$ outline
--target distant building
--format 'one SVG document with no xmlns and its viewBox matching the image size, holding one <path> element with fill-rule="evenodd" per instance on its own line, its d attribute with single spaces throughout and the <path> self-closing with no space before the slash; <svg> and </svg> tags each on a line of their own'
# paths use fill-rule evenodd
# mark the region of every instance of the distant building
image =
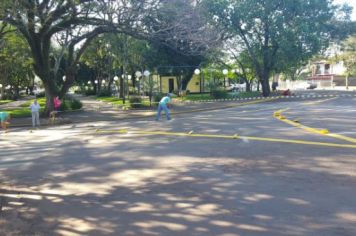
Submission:
<svg viewBox="0 0 356 236">
<path fill-rule="evenodd" d="M 351 86 L 356 87 L 356 78 L 350 77 L 346 82 L 346 69 L 342 60 L 338 61 L 333 58 L 337 58 L 337 55 L 341 53 L 340 45 L 335 44 L 331 44 L 329 48 L 325 53 L 325 59 L 318 60 L 314 60 L 310 62 L 311 76 L 306 79 L 311 83 L 315 84 L 319 87 L 342 87 Z"/>
</svg>

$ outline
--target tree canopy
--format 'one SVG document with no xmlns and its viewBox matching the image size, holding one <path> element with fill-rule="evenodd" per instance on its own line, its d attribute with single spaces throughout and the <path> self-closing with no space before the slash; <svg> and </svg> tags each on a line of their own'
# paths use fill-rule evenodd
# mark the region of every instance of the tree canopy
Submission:
<svg viewBox="0 0 356 236">
<path fill-rule="evenodd" d="M 257 75 L 262 84 L 263 94 L 268 97 L 270 91 L 269 84 L 269 78 L 272 72 L 284 69 L 305 60 L 326 47 L 330 37 L 330 23 L 334 16 L 332 11 L 337 7 L 332 5 L 330 0 L 315 0 L 311 1 L 297 0 L 241 0 L 237 1 L 233 0 L 204 0 L 210 12 L 214 23 L 224 28 L 225 32 L 235 41 L 237 50 L 247 50 L 252 62 Z"/>
</svg>

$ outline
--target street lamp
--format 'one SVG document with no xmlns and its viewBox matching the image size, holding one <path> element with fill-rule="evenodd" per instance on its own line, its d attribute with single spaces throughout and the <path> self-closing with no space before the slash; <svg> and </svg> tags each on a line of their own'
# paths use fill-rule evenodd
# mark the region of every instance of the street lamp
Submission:
<svg viewBox="0 0 356 236">
<path fill-rule="evenodd" d="M 152 96 L 153 84 L 151 82 L 150 71 L 146 70 L 145 70 L 143 74 L 146 77 L 148 77 L 148 87 L 149 91 L 148 92 L 150 104 L 150 108 L 152 104 L 151 99 L 152 101 Z"/>
<path fill-rule="evenodd" d="M 138 92 L 140 95 L 140 78 L 142 75 L 141 71 L 136 71 L 135 73 L 136 81 L 138 81 L 137 85 L 138 83 Z"/>
<path fill-rule="evenodd" d="M 95 85 L 96 94 L 98 94 L 98 80 L 96 80 L 94 81 Z"/>
<path fill-rule="evenodd" d="M 62 78 L 64 83 L 66 80 L 66 76 L 63 76 Z"/>
<path fill-rule="evenodd" d="M 144 76 L 148 77 L 149 75 L 150 77 L 150 72 L 147 70 L 144 71 Z"/>
<path fill-rule="evenodd" d="M 226 76 L 228 73 L 228 69 L 224 69 L 223 71 L 224 77 L 224 89 L 226 86 Z"/>
<path fill-rule="evenodd" d="M 194 70 L 194 74 L 198 76 L 201 74 L 200 68 L 199 70 L 198 68 Z M 202 92 L 202 82 L 201 75 L 199 78 L 200 92 L 201 94 Z"/>
</svg>

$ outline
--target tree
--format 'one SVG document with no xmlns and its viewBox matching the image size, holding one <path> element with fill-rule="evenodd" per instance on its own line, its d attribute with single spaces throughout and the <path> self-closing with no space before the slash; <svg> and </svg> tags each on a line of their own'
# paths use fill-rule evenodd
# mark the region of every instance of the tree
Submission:
<svg viewBox="0 0 356 236">
<path fill-rule="evenodd" d="M 33 85 L 32 80 L 34 76 L 33 74 L 32 65 L 33 61 L 31 57 L 30 51 L 27 44 L 24 39 L 13 31 L 9 30 L 2 38 L 2 42 L 0 46 L 0 74 L 2 75 L 0 79 L 0 83 L 4 86 L 7 84 L 11 86 L 11 90 L 13 91 L 12 98 L 17 98 L 19 95 L 19 91 L 21 87 L 32 87 Z"/>
<path fill-rule="evenodd" d="M 224 28 L 231 38 L 235 38 L 243 49 L 247 51 L 257 75 L 262 85 L 263 95 L 268 96 L 270 92 L 269 81 L 269 77 L 273 71 L 283 69 L 278 67 L 279 63 L 288 58 L 289 61 L 296 63 L 309 57 L 326 47 L 329 39 L 330 33 L 327 26 L 333 16 L 332 13 L 333 7 L 328 0 L 316 0 L 312 1 L 296 0 L 271 0 L 267 1 L 263 0 L 222 0 L 218 1 L 212 0 L 204 0 L 209 10 L 214 23 Z"/>
<path fill-rule="evenodd" d="M 169 74 L 177 76 L 177 80 L 179 93 L 186 88 L 196 68 L 200 67 L 201 64 L 208 60 L 209 55 L 221 45 L 222 39 L 218 28 L 209 23 L 207 11 L 206 7 L 200 1 L 190 0 L 164 0 L 156 16 L 148 19 L 145 23 L 152 34 L 148 39 L 150 43 L 150 48 L 145 57 L 149 63 L 150 67 L 157 67 L 159 74 Z"/>
<path fill-rule="evenodd" d="M 348 81 L 348 77 L 352 75 L 355 76 L 356 74 L 356 35 L 354 35 L 349 37 L 343 42 L 342 47 L 342 53 L 340 56 L 340 57 L 344 63 L 344 65 L 346 68 L 346 81 Z M 348 84 L 346 84 L 346 87 L 348 87 Z"/>
<path fill-rule="evenodd" d="M 59 94 L 63 95 L 74 81 L 75 74 L 80 57 L 90 43 L 96 36 L 106 32 L 121 32 L 129 34 L 135 34 L 143 31 L 139 22 L 158 7 L 159 0 L 134 0 L 132 1 L 120 0 L 113 2 L 100 1 L 72 0 L 63 1 L 59 0 L 29 0 L 27 1 L 14 1 L 5 8 L 0 8 L 0 20 L 16 27 L 26 40 L 31 49 L 31 51 L 34 61 L 34 71 L 42 80 L 45 88 L 47 100 L 46 107 L 48 111 L 53 110 L 53 97 Z M 50 62 L 50 57 L 52 46 L 52 40 L 54 35 L 67 32 L 70 36 L 67 46 L 66 75 L 66 81 L 60 90 L 55 82 L 55 73 Z"/>
</svg>

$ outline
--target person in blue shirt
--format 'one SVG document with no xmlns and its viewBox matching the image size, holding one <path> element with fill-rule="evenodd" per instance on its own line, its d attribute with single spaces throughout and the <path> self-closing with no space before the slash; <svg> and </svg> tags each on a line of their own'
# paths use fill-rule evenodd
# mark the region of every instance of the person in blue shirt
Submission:
<svg viewBox="0 0 356 236">
<path fill-rule="evenodd" d="M 5 131 L 6 132 L 8 132 L 7 126 L 9 125 L 10 115 L 8 112 L 0 112 L 0 116 L 1 126 Z"/>
<path fill-rule="evenodd" d="M 158 107 L 156 119 L 158 121 L 160 119 L 162 110 L 166 111 L 165 112 L 166 118 L 168 120 L 172 119 L 170 117 L 170 113 L 168 107 L 167 107 L 168 105 L 171 101 L 171 95 L 169 92 L 167 95 L 160 100 Z"/>
</svg>

